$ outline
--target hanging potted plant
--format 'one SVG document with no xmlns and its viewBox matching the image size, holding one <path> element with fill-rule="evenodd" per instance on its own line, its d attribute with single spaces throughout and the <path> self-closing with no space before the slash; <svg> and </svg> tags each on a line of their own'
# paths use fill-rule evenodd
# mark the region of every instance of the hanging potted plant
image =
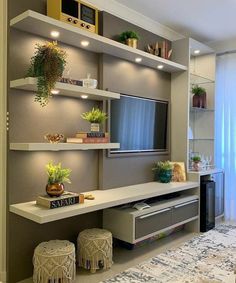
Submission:
<svg viewBox="0 0 236 283">
<path fill-rule="evenodd" d="M 192 162 L 192 167 L 194 171 L 199 171 L 200 169 L 200 167 L 201 157 L 197 155 L 195 156 L 194 156 L 191 158 Z"/>
<path fill-rule="evenodd" d="M 61 79 L 66 63 L 66 53 L 58 47 L 56 42 L 48 42 L 42 45 L 38 44 L 36 46 L 36 50 L 34 55 L 31 59 L 31 64 L 28 71 L 27 76 L 36 77 L 37 79 L 37 90 L 36 94 L 35 101 L 40 103 L 41 106 L 45 106 L 48 104 L 49 100 L 52 96 L 52 93 L 55 87 L 56 82 Z"/>
<path fill-rule="evenodd" d="M 48 177 L 48 182 L 46 186 L 46 190 L 47 194 L 51 197 L 58 197 L 64 193 L 64 182 L 71 183 L 69 178 L 71 171 L 70 169 L 64 168 L 64 170 L 61 166 L 61 163 L 55 165 L 51 162 L 49 162 L 46 166 L 46 170 Z"/>
<path fill-rule="evenodd" d="M 197 85 L 193 85 L 192 88 L 192 93 L 194 94 L 193 97 L 193 107 L 201 108 L 205 108 L 207 107 L 206 98 L 206 92 L 205 88 L 201 87 Z"/>
<path fill-rule="evenodd" d="M 138 44 L 139 36 L 136 32 L 132 31 L 126 31 L 122 33 L 121 33 L 119 37 L 120 42 L 121 42 L 131 47 L 136 48 L 137 48 Z"/>
<path fill-rule="evenodd" d="M 83 113 L 81 116 L 83 119 L 91 123 L 91 132 L 99 132 L 100 130 L 100 124 L 102 123 L 108 118 L 106 113 L 97 108 L 93 108 L 91 111 Z"/>
<path fill-rule="evenodd" d="M 172 176 L 172 166 L 169 161 L 165 161 L 163 162 L 159 162 L 155 163 L 153 168 L 151 169 L 154 171 L 155 177 L 155 181 L 160 181 L 162 183 L 167 183 L 171 182 Z"/>
</svg>

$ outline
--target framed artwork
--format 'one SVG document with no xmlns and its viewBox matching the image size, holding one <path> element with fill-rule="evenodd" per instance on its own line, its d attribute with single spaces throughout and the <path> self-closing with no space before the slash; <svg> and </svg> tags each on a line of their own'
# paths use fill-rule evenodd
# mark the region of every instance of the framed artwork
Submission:
<svg viewBox="0 0 236 283">
<path fill-rule="evenodd" d="M 172 182 L 185 182 L 186 180 L 186 175 L 185 166 L 184 162 L 170 162 L 173 168 Z"/>
</svg>

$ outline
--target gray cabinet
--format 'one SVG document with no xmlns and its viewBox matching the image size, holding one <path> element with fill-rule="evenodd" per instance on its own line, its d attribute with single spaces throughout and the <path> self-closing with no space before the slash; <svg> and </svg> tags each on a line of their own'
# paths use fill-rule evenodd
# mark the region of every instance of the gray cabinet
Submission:
<svg viewBox="0 0 236 283">
<path fill-rule="evenodd" d="M 194 200 L 192 201 L 174 206 L 172 212 L 172 225 L 186 220 L 194 217 L 197 215 L 198 215 L 199 202 L 198 200 Z"/>
<path fill-rule="evenodd" d="M 224 173 L 222 172 L 218 173 L 216 173 L 211 175 L 211 179 L 215 182 L 215 217 L 218 217 L 223 215 L 224 213 L 224 193 L 225 195 L 224 188 Z"/>
</svg>

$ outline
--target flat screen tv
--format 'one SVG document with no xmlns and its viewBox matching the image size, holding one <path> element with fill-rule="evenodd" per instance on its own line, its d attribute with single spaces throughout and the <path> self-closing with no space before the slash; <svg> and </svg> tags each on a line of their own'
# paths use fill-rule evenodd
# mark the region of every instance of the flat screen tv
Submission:
<svg viewBox="0 0 236 283">
<path fill-rule="evenodd" d="M 159 100 L 148 99 L 134 96 L 122 95 L 120 100 L 111 100 L 110 117 L 111 142 L 120 142 L 120 148 L 109 151 L 113 154 L 145 152 L 163 152 L 167 151 L 167 136 L 168 114 L 168 102 Z"/>
</svg>

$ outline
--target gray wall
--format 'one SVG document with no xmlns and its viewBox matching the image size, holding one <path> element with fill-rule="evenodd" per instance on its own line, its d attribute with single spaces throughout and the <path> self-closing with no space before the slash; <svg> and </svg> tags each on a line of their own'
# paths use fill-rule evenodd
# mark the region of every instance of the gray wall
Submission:
<svg viewBox="0 0 236 283">
<path fill-rule="evenodd" d="M 70 152 L 26 152 L 8 151 L 8 194 L 9 204 L 34 200 L 38 195 L 43 193 L 46 184 L 45 165 L 48 161 L 62 162 L 63 166 L 72 168 L 71 185 L 67 185 L 67 189 L 80 192 L 99 188 L 99 178 L 103 188 L 120 186 L 144 182 L 152 180 L 151 166 L 153 162 L 164 157 L 150 156 L 107 159 L 104 153 L 96 151 Z M 41 108 L 34 100 L 33 93 L 16 90 L 9 90 L 8 97 L 8 109 L 10 113 L 10 123 L 9 142 L 43 142 L 43 135 L 49 132 L 60 132 L 71 137 L 76 131 L 88 129 L 88 124 L 80 118 L 81 113 L 98 104 L 92 101 L 85 101 L 61 97 L 54 98 L 46 108 Z M 170 75 L 116 59 L 109 56 L 103 56 L 100 61 L 99 55 L 74 48 L 70 46 L 61 45 L 68 53 L 68 65 L 71 69 L 71 78 L 84 78 L 88 72 L 95 78 L 103 78 L 100 84 L 105 88 L 120 92 L 155 98 L 169 98 L 170 92 Z M 33 251 L 38 243 L 52 239 L 67 239 L 75 242 L 79 231 L 91 227 L 101 227 L 102 223 L 101 212 L 81 216 L 54 222 L 48 224 L 40 225 L 13 214 L 9 213 L 8 220 L 8 264 L 9 282 L 16 282 L 32 275 L 32 259 Z M 40 43 L 45 41 L 33 35 L 11 29 L 9 37 L 9 80 L 20 78 L 25 76 L 34 48 L 35 42 Z M 24 0 L 9 0 L 9 19 L 21 12 L 30 9 L 45 13 L 45 1 L 39 0 L 30 1 Z M 99 62 L 104 64 L 99 67 Z"/>
</svg>

